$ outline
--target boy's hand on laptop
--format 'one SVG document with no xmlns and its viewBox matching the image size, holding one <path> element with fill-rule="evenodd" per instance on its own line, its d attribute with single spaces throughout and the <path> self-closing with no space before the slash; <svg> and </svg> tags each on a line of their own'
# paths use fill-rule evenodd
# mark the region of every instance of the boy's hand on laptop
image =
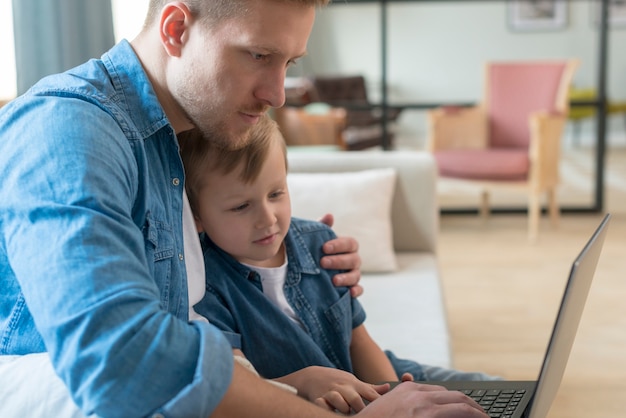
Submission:
<svg viewBox="0 0 626 418">
<path fill-rule="evenodd" d="M 358 243 L 354 238 L 348 237 L 339 237 L 324 243 L 323 250 L 326 256 L 322 257 L 321 262 L 322 267 L 327 269 L 348 270 L 333 277 L 333 282 L 335 286 L 345 286 L 350 287 L 350 292 L 353 297 L 358 297 L 363 293 L 363 289 L 358 283 L 361 277 L 360 267 L 361 261 L 358 251 Z M 332 214 L 327 214 L 320 219 L 320 222 L 324 223 L 332 228 L 334 221 Z"/>
<path fill-rule="evenodd" d="M 276 380 L 292 385 L 297 388 L 299 396 L 303 397 L 328 410 L 349 414 L 354 411 L 358 412 L 365 407 L 365 402 L 372 402 L 391 389 L 389 384 L 373 385 L 359 380 L 352 374 L 344 371 L 326 367 L 310 366 Z"/>
</svg>

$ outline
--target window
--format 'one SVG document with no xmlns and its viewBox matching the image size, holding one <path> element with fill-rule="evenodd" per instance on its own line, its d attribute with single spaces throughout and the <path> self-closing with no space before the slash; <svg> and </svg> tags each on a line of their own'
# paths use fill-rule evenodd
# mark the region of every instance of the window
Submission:
<svg viewBox="0 0 626 418">
<path fill-rule="evenodd" d="M 116 42 L 124 38 L 131 40 L 138 34 L 143 24 L 147 12 L 149 0 L 134 0 L 130 1 L 126 0 L 111 0 L 112 4 L 114 27 Z"/>
</svg>

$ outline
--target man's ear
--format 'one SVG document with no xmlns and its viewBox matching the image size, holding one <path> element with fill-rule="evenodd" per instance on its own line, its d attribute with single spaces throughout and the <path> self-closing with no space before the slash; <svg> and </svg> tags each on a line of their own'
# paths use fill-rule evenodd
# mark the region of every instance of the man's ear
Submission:
<svg viewBox="0 0 626 418">
<path fill-rule="evenodd" d="M 180 57 L 183 45 L 185 40 L 184 38 L 191 22 L 192 16 L 190 11 L 186 4 L 179 2 L 173 2 L 168 4 L 162 9 L 159 29 L 161 41 L 169 55 L 175 57 Z"/>
</svg>

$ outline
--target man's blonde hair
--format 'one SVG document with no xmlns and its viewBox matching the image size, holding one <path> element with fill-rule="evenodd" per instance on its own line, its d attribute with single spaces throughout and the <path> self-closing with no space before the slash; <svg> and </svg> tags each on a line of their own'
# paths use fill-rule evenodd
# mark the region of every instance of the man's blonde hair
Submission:
<svg viewBox="0 0 626 418">
<path fill-rule="evenodd" d="M 205 20 L 210 24 L 215 24 L 224 20 L 244 15 L 248 12 L 248 5 L 251 0 L 183 0 L 196 18 Z M 156 21 L 163 7 L 173 0 L 150 0 L 146 17 L 144 24 L 144 28 L 149 27 L 152 23 Z M 320 8 L 329 4 L 331 0 L 271 0 L 273 1 L 298 4 L 303 6 L 318 7 Z M 261 0 L 265 2 L 270 0 Z"/>
<path fill-rule="evenodd" d="M 204 183 L 205 179 L 213 173 L 224 175 L 229 174 L 240 167 L 239 178 L 245 183 L 251 183 L 258 177 L 265 162 L 272 145 L 277 144 L 281 147 L 284 156 L 285 168 L 287 167 L 286 145 L 277 123 L 265 113 L 258 122 L 251 128 L 249 141 L 244 147 L 237 149 L 228 149 L 217 145 L 208 138 L 204 138 L 200 132 L 196 129 L 184 132 L 178 135 L 180 146 L 181 157 L 184 165 L 186 178 L 185 185 L 191 208 L 196 213 L 198 195 Z"/>
</svg>

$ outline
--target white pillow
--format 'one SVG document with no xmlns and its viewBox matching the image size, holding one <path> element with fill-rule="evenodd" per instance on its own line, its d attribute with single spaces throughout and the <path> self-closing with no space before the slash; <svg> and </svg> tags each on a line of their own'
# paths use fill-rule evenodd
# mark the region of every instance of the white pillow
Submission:
<svg viewBox="0 0 626 418">
<path fill-rule="evenodd" d="M 308 219 L 319 220 L 325 213 L 331 213 L 334 217 L 333 229 L 338 236 L 351 236 L 359 242 L 359 253 L 362 260 L 361 271 L 366 272 L 390 272 L 398 269 L 393 244 L 391 217 L 391 204 L 396 182 L 396 171 L 390 168 L 350 172 L 328 173 L 289 173 L 287 177 L 292 207 L 292 216 Z"/>
</svg>

